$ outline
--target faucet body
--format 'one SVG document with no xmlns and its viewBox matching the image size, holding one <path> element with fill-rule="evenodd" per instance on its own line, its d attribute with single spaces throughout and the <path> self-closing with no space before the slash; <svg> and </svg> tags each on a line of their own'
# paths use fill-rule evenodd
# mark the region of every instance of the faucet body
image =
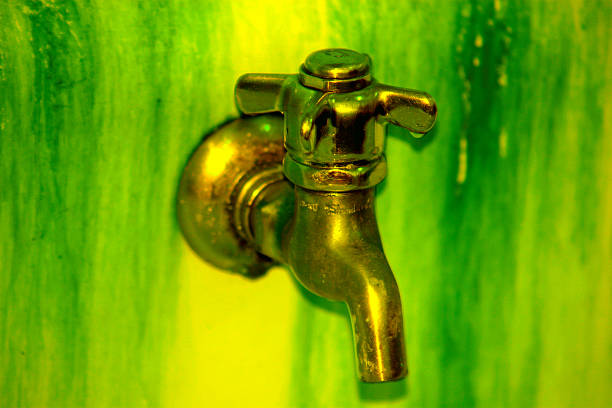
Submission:
<svg viewBox="0 0 612 408">
<path fill-rule="evenodd" d="M 273 262 L 288 264 L 299 283 L 313 293 L 333 301 L 344 301 L 350 312 L 360 379 L 367 382 L 380 382 L 400 379 L 407 374 L 401 301 L 398 287 L 383 250 L 374 210 L 375 186 L 383 180 L 387 171 L 384 149 L 384 126 L 389 123 L 403 127 L 418 135 L 429 131 L 436 120 L 436 104 L 428 94 L 379 84 L 370 74 L 370 59 L 367 55 L 344 49 L 330 49 L 311 53 L 295 75 L 267 74 L 245 74 L 237 81 L 235 93 L 238 110 L 244 115 L 258 115 L 274 112 L 282 113 L 283 119 L 240 119 L 213 134 L 194 155 L 185 171 L 179 194 L 179 221 L 192 246 L 205 258 L 250 276 L 258 275 Z M 270 133 L 280 132 L 278 144 Z"/>
<path fill-rule="evenodd" d="M 284 181 L 272 186 L 261 192 L 251 215 L 253 234 L 258 250 L 262 253 L 289 265 L 296 278 L 302 285 L 315 294 L 331 300 L 345 302 L 350 312 L 354 335 L 355 350 L 360 378 L 366 382 L 382 382 L 403 378 L 407 373 L 400 294 L 394 277 L 383 251 L 374 210 L 374 188 L 345 192 L 320 192 L 307 190 Z"/>
</svg>

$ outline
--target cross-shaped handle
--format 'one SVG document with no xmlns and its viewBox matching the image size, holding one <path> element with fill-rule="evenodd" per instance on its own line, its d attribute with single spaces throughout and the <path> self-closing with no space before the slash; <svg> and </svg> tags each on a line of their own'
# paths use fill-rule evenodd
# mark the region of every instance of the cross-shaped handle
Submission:
<svg viewBox="0 0 612 408">
<path fill-rule="evenodd" d="M 284 161 L 285 174 L 294 183 L 309 189 L 329 191 L 345 191 L 368 188 L 383 180 L 386 174 L 386 166 L 383 153 L 384 141 L 384 124 L 389 123 L 406 128 L 414 134 L 423 134 L 431 130 L 435 122 L 437 113 L 435 101 L 427 93 L 380 84 L 370 74 L 370 58 L 366 54 L 344 49 L 327 49 L 310 54 L 296 75 L 272 74 L 246 74 L 240 77 L 236 85 L 235 93 L 237 106 L 241 112 L 248 115 L 275 112 L 283 112 L 285 120 L 285 144 L 288 154 Z"/>
</svg>

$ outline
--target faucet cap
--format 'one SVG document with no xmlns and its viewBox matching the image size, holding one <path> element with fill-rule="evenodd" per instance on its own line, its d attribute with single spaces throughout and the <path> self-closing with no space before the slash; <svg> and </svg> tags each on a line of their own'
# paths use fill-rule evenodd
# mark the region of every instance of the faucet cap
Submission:
<svg viewBox="0 0 612 408">
<path fill-rule="evenodd" d="M 302 85 L 311 88 L 326 92 L 348 92 L 358 90 L 368 86 L 371 82 L 370 68 L 371 64 L 370 57 L 366 54 L 360 53 L 352 50 L 339 48 L 332 48 L 314 52 L 310 54 L 300 68 L 299 80 Z"/>
<path fill-rule="evenodd" d="M 368 55 L 347 49 L 337 48 L 331 48 L 318 51 L 311 53 L 306 59 L 303 66 L 306 71 L 310 74 L 320 78 L 333 79 L 344 79 L 353 78 L 365 75 L 370 72 L 370 59 Z"/>
</svg>

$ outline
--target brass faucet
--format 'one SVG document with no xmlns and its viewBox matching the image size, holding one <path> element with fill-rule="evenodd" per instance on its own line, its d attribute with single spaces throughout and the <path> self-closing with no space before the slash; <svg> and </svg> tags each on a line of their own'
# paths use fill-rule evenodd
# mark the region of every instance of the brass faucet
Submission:
<svg viewBox="0 0 612 408">
<path fill-rule="evenodd" d="M 301 284 L 317 295 L 347 304 L 351 317 L 360 378 L 367 383 L 402 379 L 407 373 L 400 294 L 383 250 L 374 211 L 374 187 L 383 180 L 387 171 L 384 153 L 384 124 L 391 123 L 408 129 L 414 134 L 424 134 L 433 127 L 436 117 L 436 104 L 426 93 L 383 85 L 373 79 L 370 72 L 370 59 L 366 54 L 344 49 L 327 49 L 310 54 L 296 75 L 247 74 L 238 79 L 235 92 L 237 108 L 245 115 L 262 115 L 237 120 L 221 128 L 207 138 L 191 159 L 185 171 L 179 191 L 178 204 L 179 221 L 190 244 L 201 256 L 219 266 L 251 276 L 259 275 L 275 262 L 287 263 Z M 282 112 L 283 118 L 261 113 Z"/>
</svg>

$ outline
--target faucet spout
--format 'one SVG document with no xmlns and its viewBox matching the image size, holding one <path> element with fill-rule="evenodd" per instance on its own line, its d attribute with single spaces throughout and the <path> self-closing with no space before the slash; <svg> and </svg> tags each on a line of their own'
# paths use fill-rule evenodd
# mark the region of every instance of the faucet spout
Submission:
<svg viewBox="0 0 612 408">
<path fill-rule="evenodd" d="M 359 366 L 360 378 L 366 382 L 381 382 L 397 380 L 405 377 L 408 373 L 405 351 L 401 303 L 397 286 L 394 278 L 387 266 L 387 272 L 384 267 L 370 273 L 361 290 L 348 294 L 346 302 L 350 312 L 353 328 L 356 358 Z"/>
<path fill-rule="evenodd" d="M 406 376 L 407 368 L 404 341 L 402 309 L 398 287 L 383 251 L 374 211 L 374 188 L 347 192 L 327 192 L 311 191 L 295 185 L 293 193 L 287 182 L 271 188 L 257 204 L 251 218 L 253 234 L 261 252 L 271 257 L 288 264 L 296 277 L 308 290 L 327 299 L 346 302 L 351 316 L 357 364 L 361 380 L 368 382 L 380 382 L 397 380 Z M 293 214 L 290 218 L 286 215 L 288 193 L 293 197 Z M 284 228 L 278 229 L 279 221 L 286 223 Z"/>
</svg>

